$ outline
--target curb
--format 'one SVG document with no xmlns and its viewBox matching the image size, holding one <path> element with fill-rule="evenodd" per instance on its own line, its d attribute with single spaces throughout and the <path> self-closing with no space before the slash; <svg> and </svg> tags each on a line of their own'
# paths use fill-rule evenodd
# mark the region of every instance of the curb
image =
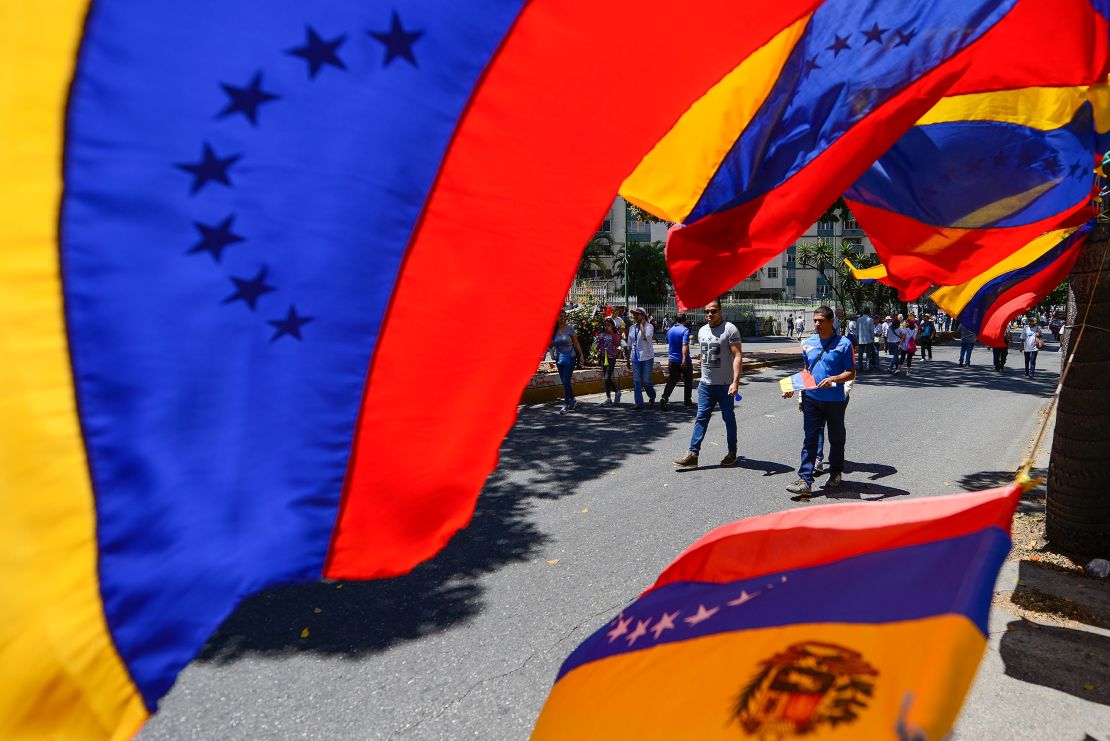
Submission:
<svg viewBox="0 0 1110 741">
<path fill-rule="evenodd" d="M 521 404 L 543 403 L 557 401 L 563 399 L 563 390 L 560 384 L 547 387 L 526 389 L 522 395 Z M 796 364 L 800 361 L 795 354 L 784 354 L 782 358 L 771 358 L 753 361 L 744 365 L 745 373 L 760 370 L 767 367 L 789 364 Z M 575 382 L 572 387 L 576 397 L 604 392 L 604 380 L 599 380 Z M 667 370 L 662 366 L 656 366 L 652 376 L 653 383 L 658 384 L 666 382 L 668 375 Z M 633 383 L 630 376 L 616 379 L 618 388 L 625 390 L 632 390 Z M 695 376 L 695 381 L 699 376 Z"/>
</svg>

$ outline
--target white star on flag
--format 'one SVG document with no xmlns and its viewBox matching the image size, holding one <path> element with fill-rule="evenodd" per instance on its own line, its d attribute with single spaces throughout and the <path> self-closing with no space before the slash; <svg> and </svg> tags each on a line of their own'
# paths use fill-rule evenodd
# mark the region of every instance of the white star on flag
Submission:
<svg viewBox="0 0 1110 741">
<path fill-rule="evenodd" d="M 655 639 L 658 640 L 663 631 L 675 628 L 674 619 L 680 614 L 679 610 L 672 613 L 664 613 L 651 629 Z"/>
<path fill-rule="evenodd" d="M 621 636 L 628 632 L 628 627 L 632 620 L 631 616 L 626 618 L 618 618 L 618 625 L 610 631 L 608 632 L 609 638 L 609 642 L 611 643 Z"/>
<path fill-rule="evenodd" d="M 715 613 L 719 611 L 720 607 L 715 607 L 709 610 L 706 609 L 704 605 L 700 604 L 696 614 L 686 618 L 683 620 L 692 627 L 712 617 Z"/>
<path fill-rule="evenodd" d="M 647 634 L 647 627 L 651 620 L 649 617 L 647 620 L 638 620 L 634 630 L 626 637 L 629 647 L 639 638 Z"/>
<path fill-rule="evenodd" d="M 749 593 L 744 590 L 742 590 L 741 595 L 737 598 L 726 603 L 728 606 L 733 607 L 741 605 L 753 599 L 758 596 L 761 592 Z"/>
</svg>

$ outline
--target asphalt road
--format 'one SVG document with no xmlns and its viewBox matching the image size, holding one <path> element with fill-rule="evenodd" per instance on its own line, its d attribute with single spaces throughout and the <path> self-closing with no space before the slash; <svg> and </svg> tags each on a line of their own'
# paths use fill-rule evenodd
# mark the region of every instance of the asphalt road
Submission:
<svg viewBox="0 0 1110 741">
<path fill-rule="evenodd" d="M 738 415 L 741 464 L 734 469 L 713 466 L 726 449 L 719 416 L 711 423 L 699 471 L 675 472 L 670 461 L 687 450 L 693 415 L 678 405 L 666 413 L 600 406 L 601 397 L 584 397 L 575 413 L 559 416 L 554 405 L 524 407 L 501 451 L 501 463 L 482 493 L 474 521 L 438 558 L 405 577 L 385 582 L 306 585 L 276 589 L 247 601 L 186 670 L 140 739 L 526 738 L 560 664 L 575 646 L 638 595 L 681 550 L 709 529 L 739 518 L 797 506 L 783 488 L 796 478 L 801 422 L 794 402 L 781 399 L 776 381 L 796 368 L 785 365 L 746 377 Z M 990 350 L 978 347 L 970 369 L 956 367 L 956 345 L 936 347 L 933 363 L 916 363 L 910 379 L 870 373 L 856 386 L 848 409 L 847 485 L 837 499 L 868 499 L 935 495 L 1002 483 L 1022 459 L 1059 374 L 1059 355 L 1043 351 L 1040 376 L 1031 382 L 1022 375 L 1020 354 L 1011 352 L 1009 372 L 1002 378 L 990 371 Z M 960 738 L 1039 739 L 1092 737 L 1110 709 L 1004 675 L 1005 666 L 983 675 L 960 720 Z"/>
</svg>

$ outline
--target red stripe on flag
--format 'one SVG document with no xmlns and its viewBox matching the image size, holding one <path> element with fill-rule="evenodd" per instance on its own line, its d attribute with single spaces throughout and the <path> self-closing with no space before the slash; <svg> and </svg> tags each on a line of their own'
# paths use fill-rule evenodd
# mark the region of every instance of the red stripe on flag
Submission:
<svg viewBox="0 0 1110 741">
<path fill-rule="evenodd" d="M 899 289 L 900 298 L 907 301 L 914 300 L 932 285 L 959 285 L 975 278 L 1042 234 L 1052 230 L 1082 224 L 1089 220 L 1096 212 L 1087 197 L 1067 210 L 1027 225 L 1001 228 L 967 229 L 942 227 L 926 224 L 910 217 L 853 201 L 847 201 L 851 210 L 870 237 L 882 262 L 887 267 L 889 284 Z"/>
<path fill-rule="evenodd" d="M 1083 239 L 1048 266 L 1028 279 L 1002 293 L 986 311 L 978 335 L 979 342 L 992 347 L 1003 347 L 1008 344 L 1007 329 L 1010 321 L 1020 314 L 1035 306 L 1067 278 L 1079 256 L 1086 239 Z"/>
<path fill-rule="evenodd" d="M 820 565 L 870 552 L 926 543 L 961 536 L 989 527 L 997 527 L 1009 534 L 1012 516 L 1022 490 L 1016 483 L 1008 486 L 980 492 L 895 502 L 835 504 L 786 511 L 738 521 L 719 528 L 702 537 L 665 568 L 649 591 L 678 581 L 727 582 L 783 571 Z"/>
<path fill-rule="evenodd" d="M 681 114 L 737 63 L 816 5 L 816 1 L 776 3 L 750 14 L 730 0 L 700 3 L 676 24 L 673 4 L 638 0 L 592 3 L 535 0 L 527 5 L 474 96 L 456 134 L 407 255 L 371 369 L 341 507 L 325 573 L 331 577 L 371 577 L 401 574 L 438 551 L 470 519 L 479 489 L 497 462 L 497 448 L 514 421 L 518 399 L 550 338 L 553 319 L 575 271 L 582 250 L 624 178 Z M 617 101 L 631 74 L 651 87 L 651 94 L 633 117 L 612 114 L 606 101 Z M 666 41 L 646 53 L 644 39 Z M 596 29 L 621 29 L 600 40 Z M 542 240 L 537 238 L 536 222 L 543 218 Z"/>
</svg>

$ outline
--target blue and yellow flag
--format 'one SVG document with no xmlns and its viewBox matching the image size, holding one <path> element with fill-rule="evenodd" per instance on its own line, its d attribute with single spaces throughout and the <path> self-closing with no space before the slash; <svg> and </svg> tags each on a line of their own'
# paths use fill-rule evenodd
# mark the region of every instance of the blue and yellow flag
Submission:
<svg viewBox="0 0 1110 741">
<path fill-rule="evenodd" d="M 578 647 L 563 664 L 535 727 L 533 739 L 746 738 L 941 739 L 951 730 L 986 645 L 988 612 L 998 570 L 1010 547 L 1009 526 L 1022 489 L 1016 484 L 990 491 L 881 504 L 840 504 L 782 512 L 732 523 L 705 535 L 668 566 L 649 590 Z"/>
</svg>

